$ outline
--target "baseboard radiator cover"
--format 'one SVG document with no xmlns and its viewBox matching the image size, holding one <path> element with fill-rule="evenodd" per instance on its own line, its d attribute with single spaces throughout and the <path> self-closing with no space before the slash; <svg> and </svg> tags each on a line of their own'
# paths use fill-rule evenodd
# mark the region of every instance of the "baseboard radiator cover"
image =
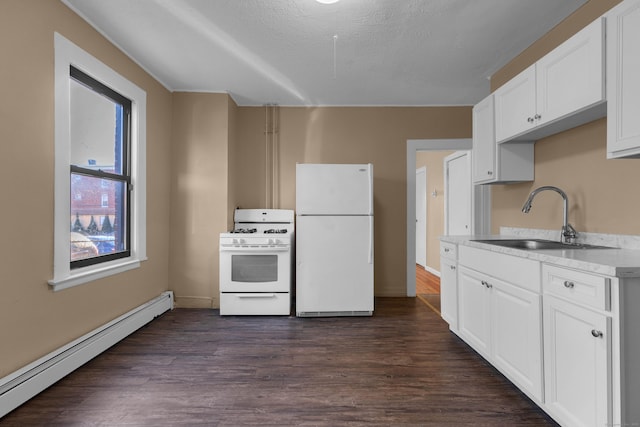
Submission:
<svg viewBox="0 0 640 427">
<path fill-rule="evenodd" d="M 108 323 L 94 330 L 5 377 L 0 379 L 0 418 L 27 401 L 50 386 L 123 339 L 166 311 L 173 309 L 174 303 L 173 291 L 168 291 L 155 298 L 128 312 Z"/>
</svg>

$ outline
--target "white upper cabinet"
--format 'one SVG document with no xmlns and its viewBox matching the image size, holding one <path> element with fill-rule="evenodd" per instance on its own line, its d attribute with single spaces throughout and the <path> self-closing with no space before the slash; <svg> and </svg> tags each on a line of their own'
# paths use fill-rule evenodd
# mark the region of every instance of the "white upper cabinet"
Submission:
<svg viewBox="0 0 640 427">
<path fill-rule="evenodd" d="M 575 113 L 605 101 L 605 84 L 604 75 L 605 61 L 604 50 L 605 42 L 604 19 L 599 18 L 562 44 L 536 63 L 536 78 L 537 124 L 541 125 Z M 604 115 L 606 108 L 601 108 L 599 114 Z"/>
<path fill-rule="evenodd" d="M 496 143 L 494 129 L 494 97 L 491 95 L 475 105 L 472 112 L 473 126 L 473 148 L 472 163 L 473 161 L 472 174 L 474 183 L 481 183 L 494 180 L 495 170 Z"/>
<path fill-rule="evenodd" d="M 507 140 L 514 136 L 522 134 L 531 129 L 535 126 L 536 104 L 536 66 L 534 64 L 519 74 L 497 90 L 495 92 L 495 123 L 496 141 L 501 142 Z"/>
<path fill-rule="evenodd" d="M 614 8 L 606 15 L 608 32 L 607 39 L 607 90 L 608 94 L 607 117 L 607 158 L 640 157 L 640 0 L 626 0 Z"/>
<path fill-rule="evenodd" d="M 587 26 L 541 59 L 495 91 L 495 125 L 496 139 L 498 143 L 512 141 L 532 141 L 588 122 L 604 116 L 606 112 L 604 61 L 604 18 L 599 18 Z"/>
<path fill-rule="evenodd" d="M 473 184 L 483 184 L 511 183 L 534 180 L 534 148 L 533 143 L 496 144 L 494 125 L 494 95 L 490 95 L 473 107 L 473 153 L 472 157 L 473 167 Z"/>
</svg>

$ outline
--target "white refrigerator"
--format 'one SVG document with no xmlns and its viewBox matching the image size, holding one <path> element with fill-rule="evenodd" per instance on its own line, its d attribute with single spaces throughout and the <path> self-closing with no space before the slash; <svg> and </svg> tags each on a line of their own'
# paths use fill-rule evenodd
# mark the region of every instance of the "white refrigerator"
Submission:
<svg viewBox="0 0 640 427">
<path fill-rule="evenodd" d="M 374 286 L 373 261 L 374 257 L 373 208 L 373 164 L 296 164 L 296 315 L 302 317 L 333 316 L 371 316 L 374 309 Z"/>
</svg>

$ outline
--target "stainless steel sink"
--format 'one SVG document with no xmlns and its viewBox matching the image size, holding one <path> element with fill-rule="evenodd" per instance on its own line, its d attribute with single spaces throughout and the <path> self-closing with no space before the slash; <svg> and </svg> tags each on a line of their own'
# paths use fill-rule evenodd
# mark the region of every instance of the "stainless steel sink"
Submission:
<svg viewBox="0 0 640 427">
<path fill-rule="evenodd" d="M 540 239 L 488 239 L 486 240 L 473 240 L 471 241 L 518 249 L 529 250 L 571 249 L 614 249 L 610 247 L 573 243 L 565 243 L 557 241 L 553 241 Z"/>
</svg>

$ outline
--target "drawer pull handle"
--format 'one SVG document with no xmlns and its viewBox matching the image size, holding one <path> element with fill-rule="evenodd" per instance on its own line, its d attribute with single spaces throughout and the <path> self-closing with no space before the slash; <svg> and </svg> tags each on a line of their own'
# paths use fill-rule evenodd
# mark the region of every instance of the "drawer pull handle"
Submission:
<svg viewBox="0 0 640 427">
<path fill-rule="evenodd" d="M 455 270 L 457 268 L 455 266 L 451 265 L 450 268 L 451 270 Z"/>
<path fill-rule="evenodd" d="M 492 288 L 492 285 L 489 283 L 483 280 L 482 279 L 481 284 L 484 286 L 488 288 Z"/>
<path fill-rule="evenodd" d="M 603 335 L 602 331 L 600 331 L 593 329 L 591 332 L 592 336 L 596 338 L 602 338 L 603 336 Z"/>
<path fill-rule="evenodd" d="M 236 297 L 241 299 L 262 298 L 275 298 L 277 294 L 271 293 L 238 293 L 240 294 L 235 294 Z"/>
<path fill-rule="evenodd" d="M 564 281 L 564 287 L 568 288 L 570 289 L 575 287 L 573 286 L 575 286 L 573 282 L 569 281 Z"/>
<path fill-rule="evenodd" d="M 444 251 L 446 253 L 448 253 L 450 250 L 447 248 L 445 248 Z"/>
</svg>

